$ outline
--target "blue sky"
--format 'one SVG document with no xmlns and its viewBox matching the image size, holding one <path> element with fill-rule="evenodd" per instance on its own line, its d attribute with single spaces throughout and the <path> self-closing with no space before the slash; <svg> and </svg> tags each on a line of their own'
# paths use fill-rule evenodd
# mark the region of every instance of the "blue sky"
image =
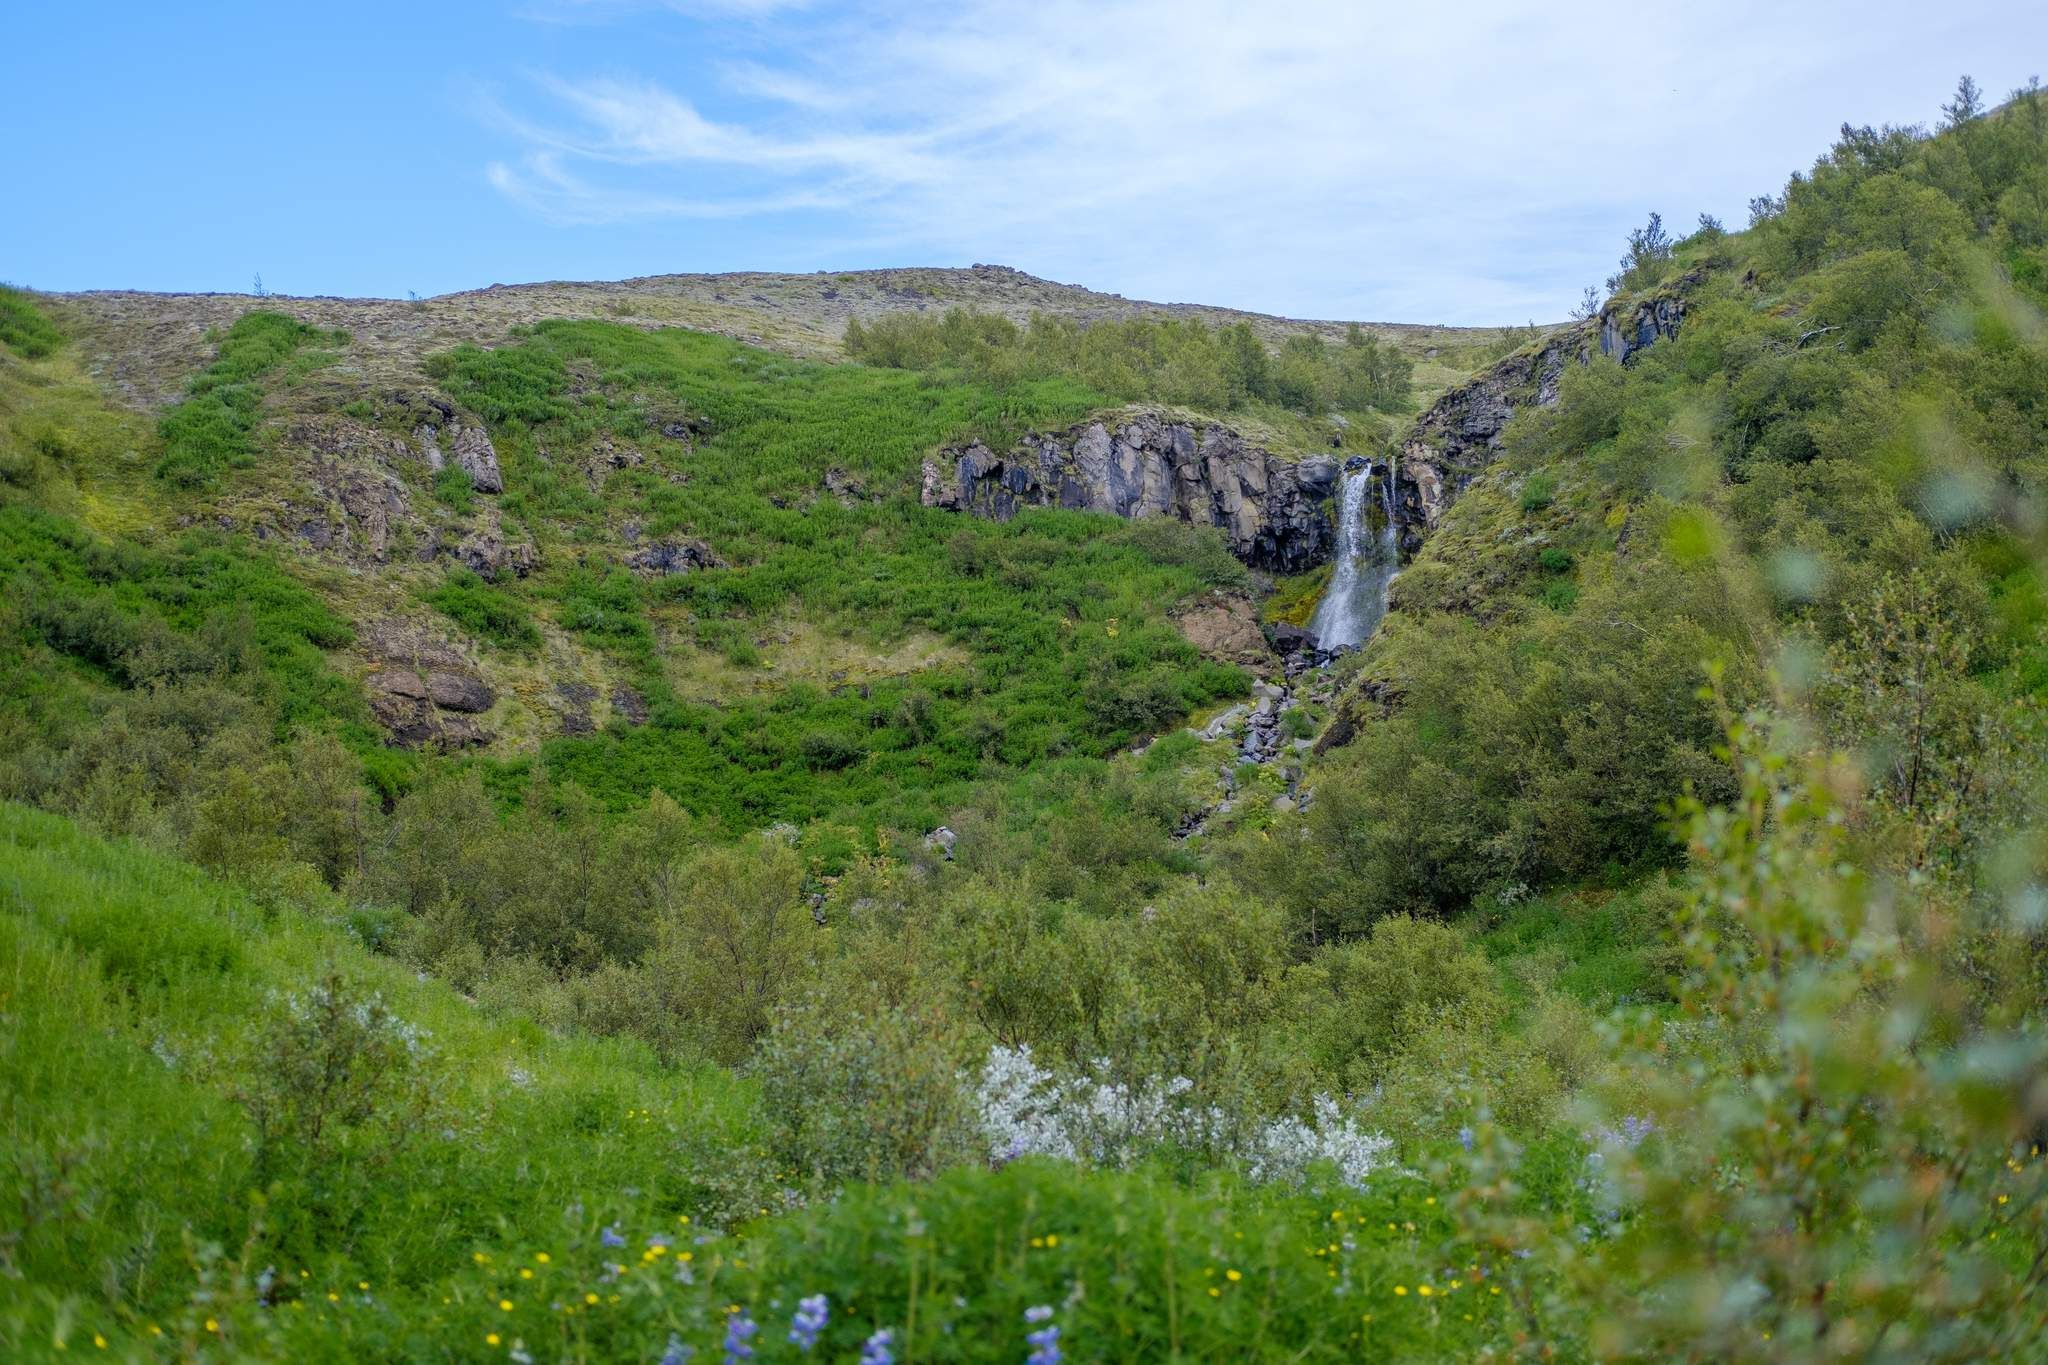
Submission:
<svg viewBox="0 0 2048 1365">
<path fill-rule="evenodd" d="M 101 4 L 71 2 L 13 6 L 1 45 L 0 278 L 48 289 L 246 290 L 257 273 L 277 293 L 403 296 L 514 282 L 743 269 L 806 270 L 995 262 L 1133 297 L 1215 303 L 1304 316 L 1468 323 L 1555 319 L 1613 266 L 1624 232 L 1653 209 L 1686 226 L 1704 209 L 1739 224 L 1746 203 L 1824 150 L 1840 122 L 1929 122 L 1964 70 L 1998 96 L 2048 64 L 2048 4 L 1724 0 L 1716 6 L 1399 5 L 1372 0 L 955 0 L 868 7 L 783 0 L 503 0 L 497 3 Z"/>
</svg>

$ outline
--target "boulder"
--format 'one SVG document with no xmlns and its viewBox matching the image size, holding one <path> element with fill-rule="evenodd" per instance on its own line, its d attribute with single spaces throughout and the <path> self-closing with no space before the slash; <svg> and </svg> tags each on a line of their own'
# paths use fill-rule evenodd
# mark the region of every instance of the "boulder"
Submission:
<svg viewBox="0 0 2048 1365">
<path fill-rule="evenodd" d="M 492 734 L 471 716 L 489 709 L 497 698 L 458 646 L 424 628 L 400 619 L 373 620 L 362 627 L 360 644 L 372 661 L 366 683 L 372 715 L 386 731 L 390 742 L 401 747 L 464 747 L 491 742 Z"/>
<path fill-rule="evenodd" d="M 484 430 L 478 426 L 455 426 L 450 433 L 450 449 L 454 464 L 468 474 L 476 491 L 495 494 L 503 491 L 502 474 L 495 449 Z"/>
<path fill-rule="evenodd" d="M 850 507 L 869 499 L 865 484 L 849 471 L 839 466 L 834 466 L 827 469 L 823 480 L 826 491 L 844 506 Z"/>
<path fill-rule="evenodd" d="M 483 706 L 465 705 L 462 710 L 484 710 L 489 704 L 490 691 L 477 679 L 457 679 L 450 675 L 431 672 L 425 679 L 411 669 L 393 666 L 374 671 L 369 680 L 369 700 L 373 716 L 385 730 L 390 743 L 406 748 L 440 747 L 449 749 L 490 743 L 492 733 L 467 715 L 447 715 L 436 705 L 436 692 L 472 703 L 481 695 L 485 700 Z"/>
<path fill-rule="evenodd" d="M 427 694 L 436 705 L 445 709 L 470 713 L 489 711 L 495 700 L 495 693 L 482 679 L 470 673 L 436 669 L 426 674 L 425 685 Z"/>
<path fill-rule="evenodd" d="M 1247 597 L 1218 591 L 1211 593 L 1176 611 L 1171 619 L 1184 638 L 1208 659 L 1266 671 L 1277 663 L 1260 628 L 1255 607 Z"/>
</svg>

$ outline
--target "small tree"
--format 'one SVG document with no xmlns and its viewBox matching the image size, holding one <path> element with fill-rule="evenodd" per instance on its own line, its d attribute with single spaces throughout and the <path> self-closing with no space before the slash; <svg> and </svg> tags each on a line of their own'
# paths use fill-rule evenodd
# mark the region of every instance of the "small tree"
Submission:
<svg viewBox="0 0 2048 1365">
<path fill-rule="evenodd" d="M 1953 100 L 1942 106 L 1943 119 L 1941 125 L 1945 129 L 1954 129 L 1977 120 L 1984 113 L 1985 108 L 1981 89 L 1970 75 L 1965 74 L 1959 80 Z"/>
<path fill-rule="evenodd" d="M 284 1175 L 332 1177 L 349 1156 L 387 1159 L 416 1127 L 428 1093 L 417 1078 L 429 1055 L 422 1034 L 393 1013 L 378 994 L 364 992 L 332 967 L 316 986 L 284 998 L 256 1044 L 251 1077 L 235 1094 L 256 1128 L 255 1171 L 259 1186 Z"/>
<path fill-rule="evenodd" d="M 1628 251 L 1620 260 L 1622 270 L 1608 280 L 1610 292 L 1652 287 L 1663 278 L 1672 254 L 1672 240 L 1662 224 L 1660 214 L 1652 212 L 1645 226 L 1631 231 L 1628 236 Z"/>
<path fill-rule="evenodd" d="M 1648 1112 L 1598 1132 L 1587 1179 L 1603 1211 L 1597 1229 L 1564 1217 L 1510 1212 L 1519 1193 L 1519 1152 L 1482 1120 L 1460 1209 L 1491 1277 L 1518 1311 L 1531 1357 L 1584 1353 L 1573 1337 L 1587 1321 L 1599 1358 L 1675 1360 L 2042 1360 L 2048 1336 L 2048 1166 L 2037 1144 L 2048 1107 L 2039 1087 L 2048 1052 L 2037 1028 L 2003 1029 L 1957 989 L 1938 947 L 1981 909 L 1949 903 L 1922 881 L 1888 887 L 1851 864 L 1846 803 L 1855 781 L 1845 764 L 1789 755 L 1764 715 L 1730 722 L 1727 754 L 1740 776 L 1740 798 L 1723 808 L 1682 801 L 1679 814 L 1697 869 L 1678 927 L 1686 961 L 1675 1019 L 1622 1016 L 1619 1058 L 1632 1100 Z M 1979 928 L 1993 936 L 2012 933 L 1994 913 Z"/>
</svg>

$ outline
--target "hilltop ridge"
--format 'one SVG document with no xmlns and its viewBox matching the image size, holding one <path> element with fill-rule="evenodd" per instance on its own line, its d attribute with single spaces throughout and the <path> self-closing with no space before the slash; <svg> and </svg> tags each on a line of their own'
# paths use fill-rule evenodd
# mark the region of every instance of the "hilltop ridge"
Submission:
<svg viewBox="0 0 2048 1365">
<path fill-rule="evenodd" d="M 415 371 L 422 355 L 466 341 L 486 346 L 505 339 L 514 327 L 552 319 L 599 319 L 643 327 L 684 326 L 809 359 L 838 359 L 846 323 L 900 313 L 963 308 L 1023 321 L 1037 313 L 1085 322 L 1140 317 L 1191 319 L 1215 326 L 1244 320 L 1271 346 L 1300 333 L 1340 340 L 1349 321 L 1298 319 L 1202 304 L 1150 302 L 1055 282 L 996 264 L 962 268 L 920 267 L 800 274 L 762 272 L 661 274 L 616 281 L 502 283 L 420 299 L 99 290 L 38 296 L 74 320 L 99 372 L 127 402 L 151 408 L 173 400 L 185 376 L 205 362 L 208 330 L 225 326 L 254 306 L 282 310 L 314 326 L 349 330 L 365 363 L 381 374 Z M 1513 329 L 1360 320 L 1358 326 L 1400 347 L 1416 364 L 1416 397 L 1423 402 L 1490 358 Z"/>
</svg>

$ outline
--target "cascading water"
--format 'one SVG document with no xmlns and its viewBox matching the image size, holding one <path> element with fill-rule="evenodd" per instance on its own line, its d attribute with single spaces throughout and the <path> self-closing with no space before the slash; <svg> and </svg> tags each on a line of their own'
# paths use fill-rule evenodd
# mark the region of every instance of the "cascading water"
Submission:
<svg viewBox="0 0 2048 1365">
<path fill-rule="evenodd" d="M 1369 464 L 1346 474 L 1340 491 L 1337 558 L 1332 580 L 1308 624 L 1322 650 L 1361 646 L 1377 628 L 1386 611 L 1388 588 L 1399 567 L 1399 534 L 1394 520 L 1396 471 L 1391 461 L 1381 476 Z M 1376 481 L 1380 490 L 1380 524 L 1375 535 L 1369 510 L 1371 492 Z"/>
</svg>

